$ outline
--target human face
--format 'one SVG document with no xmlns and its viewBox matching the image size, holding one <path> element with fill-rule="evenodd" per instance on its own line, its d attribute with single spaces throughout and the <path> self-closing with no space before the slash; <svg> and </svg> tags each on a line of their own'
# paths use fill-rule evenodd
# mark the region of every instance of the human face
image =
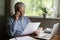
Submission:
<svg viewBox="0 0 60 40">
<path fill-rule="evenodd" d="M 23 6 L 21 6 L 18 11 L 20 14 L 20 16 L 24 16 L 25 11 L 25 7 Z"/>
</svg>

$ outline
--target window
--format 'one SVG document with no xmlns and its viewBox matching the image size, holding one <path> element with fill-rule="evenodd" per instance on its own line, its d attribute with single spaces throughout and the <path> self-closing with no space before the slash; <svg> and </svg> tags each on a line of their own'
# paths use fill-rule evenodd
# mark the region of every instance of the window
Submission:
<svg viewBox="0 0 60 40">
<path fill-rule="evenodd" d="M 51 16 L 53 13 L 53 0 L 20 0 L 20 2 L 24 2 L 26 6 L 26 12 L 25 16 L 41 16 L 39 17 L 43 16 L 43 10 L 40 8 L 46 8 L 47 12 L 47 16 Z"/>
<path fill-rule="evenodd" d="M 58 0 L 12 0 L 11 7 L 11 13 L 14 13 L 14 6 L 16 2 L 24 2 L 26 6 L 26 9 L 25 16 L 32 16 L 36 17 L 34 16 L 39 17 L 43 17 L 43 13 L 47 11 L 46 19 L 47 18 L 56 18 L 57 16 L 58 11 L 57 13 L 58 9 L 58 2 L 59 4 Z M 44 7 L 46 11 L 41 10 L 44 9 Z"/>
</svg>

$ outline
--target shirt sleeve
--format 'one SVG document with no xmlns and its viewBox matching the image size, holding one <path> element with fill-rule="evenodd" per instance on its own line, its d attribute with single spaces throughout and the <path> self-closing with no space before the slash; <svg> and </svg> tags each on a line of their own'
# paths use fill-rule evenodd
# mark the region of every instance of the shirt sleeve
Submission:
<svg viewBox="0 0 60 40">
<path fill-rule="evenodd" d="M 16 32 L 15 27 L 16 21 L 12 21 L 14 20 L 12 18 L 8 18 L 7 21 L 7 25 L 6 23 L 7 27 L 7 31 L 9 36 L 13 37 L 13 36 L 15 33 Z"/>
</svg>

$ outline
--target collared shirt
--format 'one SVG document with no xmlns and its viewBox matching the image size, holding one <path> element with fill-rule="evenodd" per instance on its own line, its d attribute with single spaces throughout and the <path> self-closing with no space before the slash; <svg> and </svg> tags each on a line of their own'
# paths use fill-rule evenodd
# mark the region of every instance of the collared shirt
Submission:
<svg viewBox="0 0 60 40">
<path fill-rule="evenodd" d="M 28 17 L 25 16 L 21 19 L 17 19 L 19 20 L 15 21 L 13 16 L 12 16 L 8 18 L 7 21 L 7 31 L 9 35 L 13 37 L 14 36 L 15 37 L 19 35 L 21 35 L 21 34 L 24 30 L 29 22 L 31 22 Z"/>
</svg>

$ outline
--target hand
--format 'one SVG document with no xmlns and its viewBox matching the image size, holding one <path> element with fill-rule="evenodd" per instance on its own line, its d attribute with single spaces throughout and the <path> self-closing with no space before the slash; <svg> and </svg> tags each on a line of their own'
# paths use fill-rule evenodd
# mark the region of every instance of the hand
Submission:
<svg viewBox="0 0 60 40">
<path fill-rule="evenodd" d="M 15 17 L 16 20 L 18 20 L 20 16 L 20 13 L 18 12 L 16 12 Z"/>
<path fill-rule="evenodd" d="M 37 31 L 34 32 L 29 35 L 37 36 Z"/>
</svg>

